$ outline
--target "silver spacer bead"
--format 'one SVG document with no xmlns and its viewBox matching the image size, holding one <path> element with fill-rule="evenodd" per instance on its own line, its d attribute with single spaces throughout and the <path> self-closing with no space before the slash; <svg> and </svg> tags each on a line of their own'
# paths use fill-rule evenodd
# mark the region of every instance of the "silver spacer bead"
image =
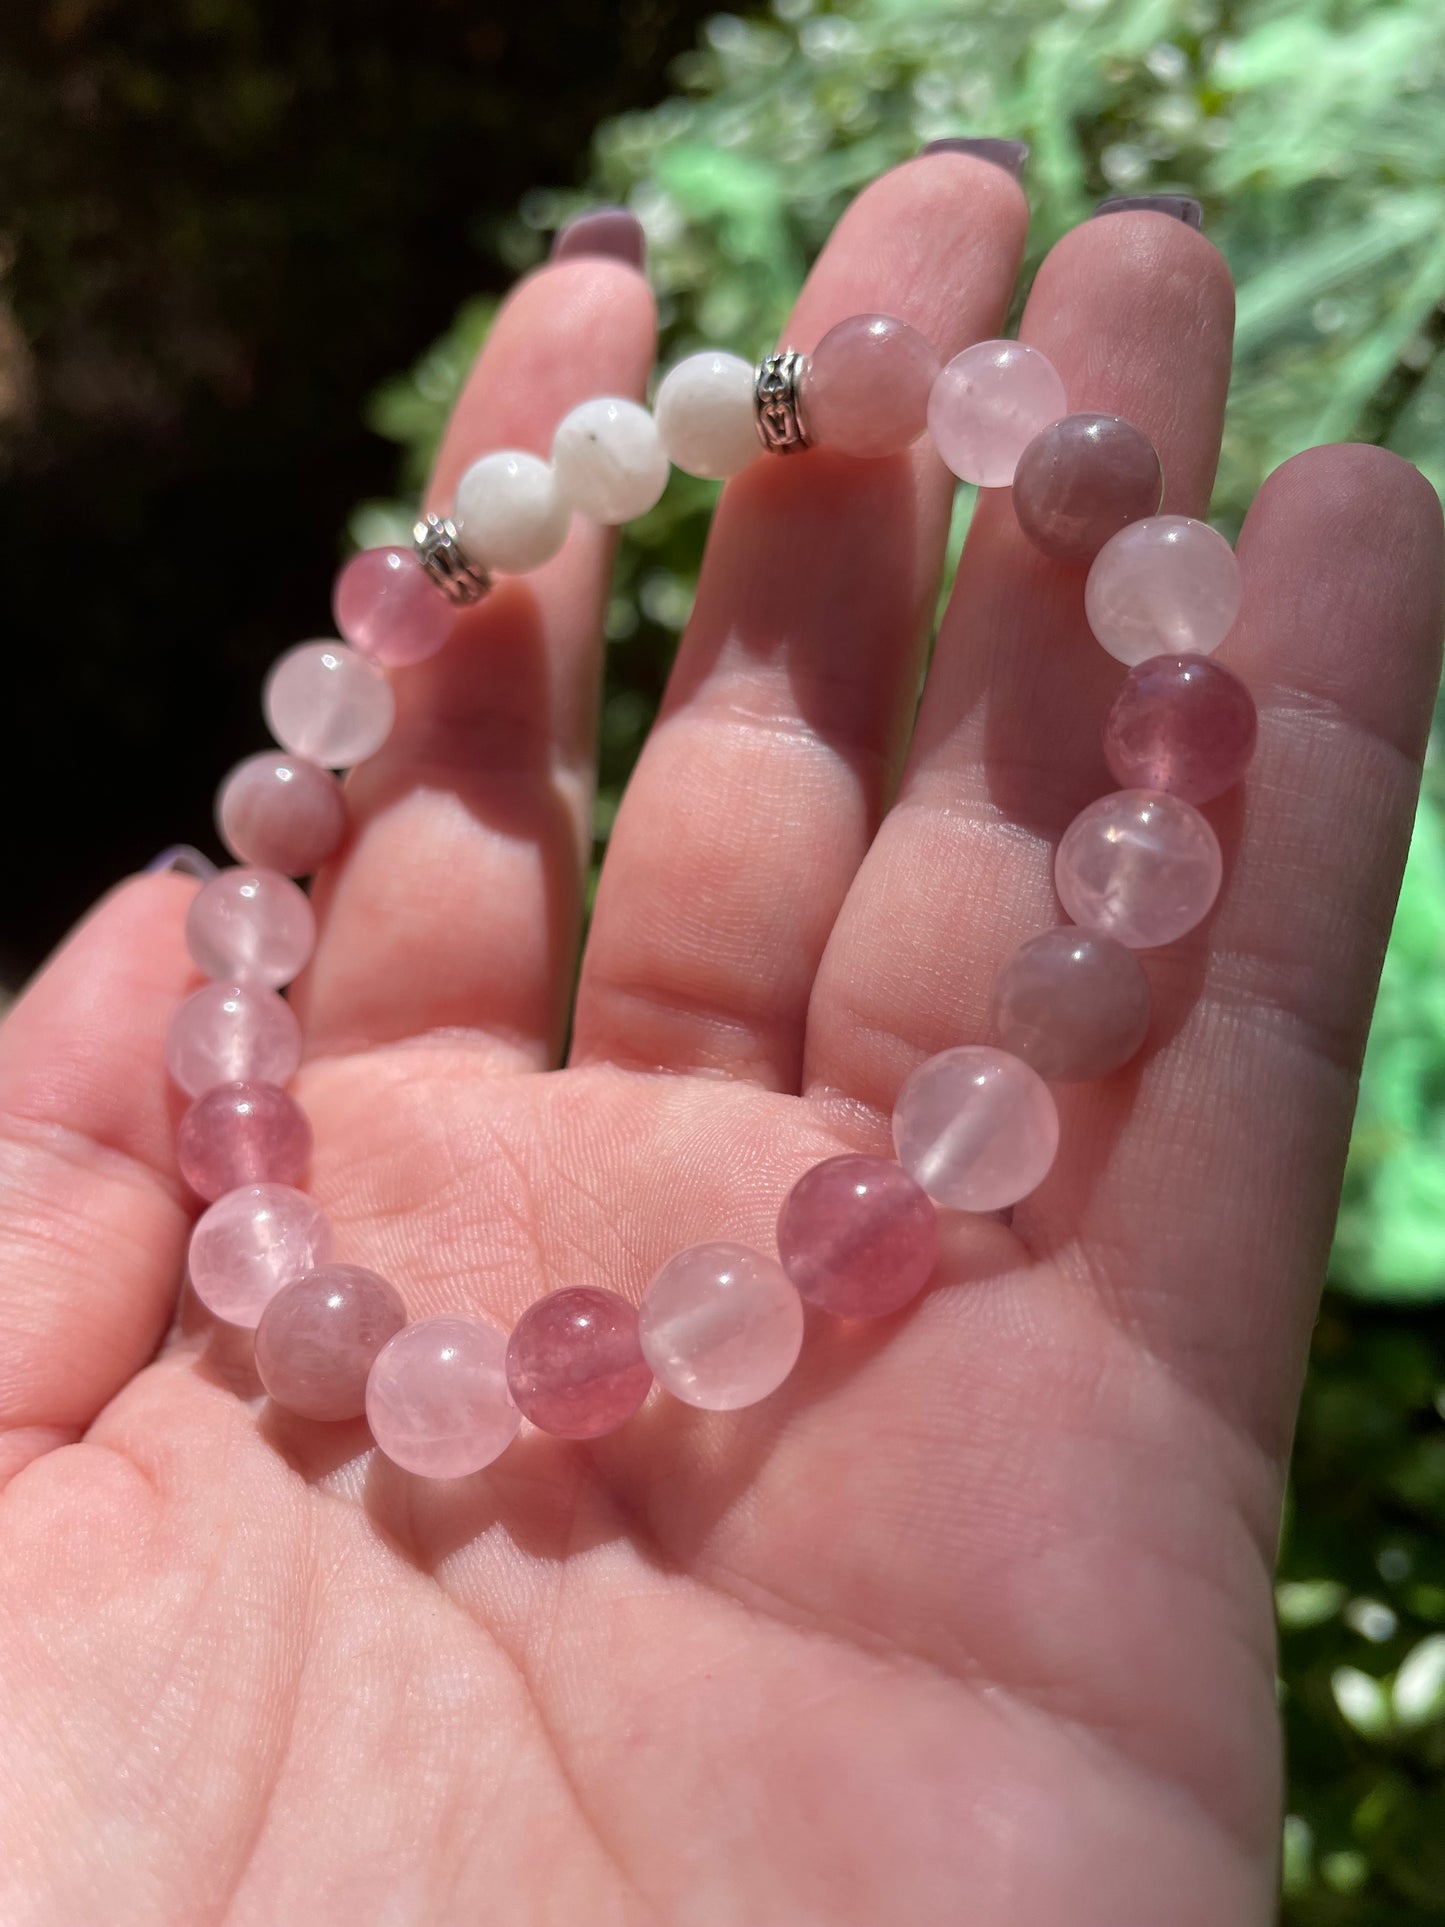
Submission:
<svg viewBox="0 0 1445 1927">
<path fill-rule="evenodd" d="M 799 351 L 788 350 L 769 355 L 758 365 L 754 377 L 754 399 L 758 433 L 764 448 L 769 452 L 785 454 L 804 449 L 810 444 L 801 413 L 801 386 L 807 358 Z"/>
<path fill-rule="evenodd" d="M 469 561 L 462 550 L 455 524 L 449 519 L 428 513 L 414 524 L 413 543 L 418 560 L 432 581 L 453 603 L 463 606 L 474 604 L 487 594 L 492 585 L 488 572 Z"/>
</svg>

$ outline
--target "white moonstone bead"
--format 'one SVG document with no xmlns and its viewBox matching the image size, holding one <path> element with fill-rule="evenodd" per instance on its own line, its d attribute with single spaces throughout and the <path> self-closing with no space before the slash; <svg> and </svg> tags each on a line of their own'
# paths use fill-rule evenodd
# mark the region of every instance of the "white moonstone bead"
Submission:
<svg viewBox="0 0 1445 1927">
<path fill-rule="evenodd" d="M 390 735 L 395 713 L 394 695 L 386 678 L 358 652 L 338 642 L 319 641 L 300 644 L 279 658 L 268 675 L 262 703 L 267 723 L 279 744 L 296 755 L 328 768 L 350 768 L 375 753 Z"/>
<path fill-rule="evenodd" d="M 653 411 L 662 446 L 672 463 L 689 474 L 710 479 L 726 478 L 747 466 L 762 452 L 754 413 L 754 368 L 735 354 L 705 350 L 681 361 L 665 376 L 657 392 Z"/>
<path fill-rule="evenodd" d="M 557 478 L 550 463 L 523 451 L 496 451 L 474 462 L 460 478 L 455 493 L 453 514 L 461 546 L 469 559 L 478 566 L 507 573 L 523 573 L 539 567 L 557 553 L 566 538 L 570 512 L 557 487 Z"/>
<path fill-rule="evenodd" d="M 557 429 L 552 450 L 552 462 L 559 492 L 572 509 L 598 523 L 617 526 L 644 514 L 658 502 L 666 486 L 670 467 L 654 421 L 647 409 L 628 399 L 601 397 L 586 401 L 566 414 Z"/>
</svg>

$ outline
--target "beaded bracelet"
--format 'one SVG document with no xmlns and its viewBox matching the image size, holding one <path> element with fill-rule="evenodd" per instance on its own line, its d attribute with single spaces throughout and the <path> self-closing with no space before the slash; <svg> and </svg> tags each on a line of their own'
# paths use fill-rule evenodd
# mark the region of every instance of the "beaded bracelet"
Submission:
<svg viewBox="0 0 1445 1927">
<path fill-rule="evenodd" d="M 209 982 L 180 1005 L 165 1041 L 168 1070 L 193 1101 L 178 1127 L 178 1163 L 208 1207 L 190 1238 L 189 1277 L 198 1299 L 222 1321 L 254 1329 L 257 1372 L 273 1400 L 303 1418 L 367 1418 L 379 1449 L 406 1471 L 459 1477 L 493 1462 L 526 1419 L 560 1438 L 592 1439 L 621 1426 L 658 1382 L 677 1399 L 708 1410 L 745 1408 L 781 1385 L 801 1352 L 805 1302 L 847 1320 L 891 1314 L 921 1292 L 937 1260 L 939 1209 L 980 1213 L 1013 1206 L 1041 1183 L 1056 1157 L 1060 1122 L 1050 1084 L 1105 1077 L 1139 1051 L 1151 1020 L 1148 983 L 1136 953 L 1183 937 L 1211 910 L 1223 876 L 1219 843 L 1198 808 L 1240 779 L 1255 748 L 1256 708 L 1243 682 L 1209 658 L 1238 615 L 1241 581 L 1230 545 L 1204 522 L 1163 514 L 1160 458 L 1140 429 L 1113 415 L 1067 414 L 1063 382 L 1042 353 L 1016 341 L 976 343 L 944 366 L 919 332 L 891 316 L 858 316 L 833 328 L 810 357 L 786 350 L 753 367 L 721 351 L 688 356 L 659 384 L 654 413 L 617 397 L 586 401 L 559 424 L 550 462 L 515 450 L 485 454 L 461 476 L 451 516 L 423 518 L 413 548 L 364 551 L 340 571 L 334 609 L 344 642 L 307 642 L 281 658 L 266 683 L 264 713 L 284 753 L 249 758 L 221 784 L 217 824 L 239 865 L 206 881 L 187 914 L 186 944 Z M 891 1121 L 897 1161 L 850 1153 L 805 1171 L 781 1205 L 775 1257 L 726 1241 L 678 1251 L 646 1286 L 640 1305 L 593 1286 L 561 1289 L 529 1307 L 509 1335 L 470 1315 L 409 1321 L 396 1288 L 366 1268 L 333 1262 L 330 1224 L 299 1186 L 310 1160 L 311 1127 L 285 1086 L 301 1062 L 300 1025 L 279 990 L 303 970 L 316 941 L 312 906 L 293 878 L 313 873 L 342 841 L 346 806 L 335 774 L 380 749 L 394 716 L 386 668 L 423 661 L 445 643 L 458 607 L 486 594 L 493 573 L 536 568 L 562 545 L 573 511 L 612 524 L 647 511 L 661 495 L 670 465 L 721 479 L 759 456 L 820 445 L 859 459 L 901 452 L 925 430 L 954 474 L 985 487 L 1010 486 L 1019 528 L 1054 563 L 1081 568 L 1088 625 L 1129 671 L 1104 724 L 1104 755 L 1120 789 L 1082 810 L 1056 851 L 1055 889 L 1071 922 L 1026 940 L 1001 967 L 991 1002 L 994 1043 L 951 1048 L 921 1064 L 901 1087 Z"/>
</svg>

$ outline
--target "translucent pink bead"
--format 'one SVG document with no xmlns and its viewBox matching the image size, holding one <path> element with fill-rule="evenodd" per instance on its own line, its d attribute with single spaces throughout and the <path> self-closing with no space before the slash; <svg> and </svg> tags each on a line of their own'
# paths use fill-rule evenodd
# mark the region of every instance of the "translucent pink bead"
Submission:
<svg viewBox="0 0 1445 1927">
<path fill-rule="evenodd" d="M 193 1227 L 188 1254 L 188 1271 L 195 1294 L 216 1317 L 245 1328 L 255 1328 L 266 1306 L 279 1291 L 330 1259 L 332 1244 L 331 1226 L 313 1199 L 282 1184 L 262 1184 L 229 1191 L 210 1206 Z"/>
<path fill-rule="evenodd" d="M 638 1310 L 620 1296 L 605 1290 L 582 1287 L 557 1291 L 529 1306 L 512 1332 L 507 1351 L 507 1377 L 512 1398 L 523 1414 L 542 1430 L 564 1439 L 591 1439 L 617 1429 L 640 1407 L 652 1386 L 652 1373 L 640 1350 Z"/>
<path fill-rule="evenodd" d="M 1063 563 L 1088 564 L 1112 536 L 1131 522 L 1154 515 L 1160 503 L 1164 479 L 1157 451 L 1145 433 L 1121 416 L 1075 412 L 1049 424 L 1023 449 L 1012 482 L 1012 502 L 1021 530 L 1042 553 Z"/>
<path fill-rule="evenodd" d="M 216 1085 L 248 1078 L 282 1086 L 295 1074 L 301 1055 L 301 1030 L 293 1010 L 275 991 L 260 987 L 210 983 L 183 1000 L 171 1020 L 165 1042 L 165 1058 L 170 1075 L 183 1091 L 194 1097 Z"/>
<path fill-rule="evenodd" d="M 974 1212 L 995 1210 L 1015 1203 L 1037 1187 L 1049 1170 L 1057 1152 L 1059 1125 L 1054 1098 L 1037 1073 L 1015 1056 L 992 1047 L 972 1046 L 948 1050 L 920 1064 L 901 1088 L 893 1114 L 893 1135 L 900 1163 L 930 1197 L 949 1208 Z"/>
<path fill-rule="evenodd" d="M 1122 787 L 1164 791 L 1199 805 L 1220 795 L 1241 779 L 1253 756 L 1257 734 L 1257 710 L 1250 692 L 1241 680 L 1217 661 L 1196 655 L 1154 657 L 1134 668 L 1116 697 L 1104 726 L 1103 747 L 1110 771 Z"/>
<path fill-rule="evenodd" d="M 992 488 L 1011 483 L 1020 457 L 1037 434 L 1066 411 L 1064 383 L 1043 353 L 1020 342 L 996 340 L 975 344 L 948 362 L 934 383 L 927 410 L 927 427 L 946 467 L 963 480 Z"/>
<path fill-rule="evenodd" d="M 1066 913 L 1083 928 L 1112 938 L 1133 950 L 1169 944 L 1196 927 L 1212 908 L 1222 881 L 1222 856 L 1213 829 L 1192 805 L 1167 794 L 1134 789 L 1111 793 L 1088 806 L 1073 820 L 1060 842 L 1055 861 L 1055 886 Z"/>
<path fill-rule="evenodd" d="M 409 1324 L 384 1345 L 373 1363 L 367 1386 L 365 1408 L 372 1433 L 380 1450 L 402 1469 L 428 1478 L 455 1478 L 476 1472 L 496 1460 L 515 1436 L 522 1418 L 508 1391 L 505 1368 L 507 1336 L 492 1325 L 471 1317 L 439 1316 Z"/>
<path fill-rule="evenodd" d="M 817 444 L 854 457 L 877 458 L 901 451 L 917 439 L 926 429 L 929 394 L 941 368 L 938 353 L 920 332 L 896 317 L 872 314 L 849 317 L 826 332 L 808 361 L 802 382 L 801 409 L 809 438 Z"/>
<path fill-rule="evenodd" d="M 834 1315 L 854 1319 L 884 1316 L 912 1300 L 926 1283 L 937 1257 L 937 1215 L 929 1198 L 897 1162 L 850 1153 L 825 1160 L 806 1172 L 791 1189 L 780 1213 L 777 1236 L 781 1263 L 801 1297 Z"/>
<path fill-rule="evenodd" d="M 1131 666 L 1163 653 L 1211 653 L 1221 643 L 1239 614 L 1242 598 L 1240 574 L 1234 552 L 1225 538 L 1203 521 L 1166 514 L 1131 523 L 1106 543 L 1092 563 L 1085 585 L 1085 610 L 1092 631 L 1104 648 L 1117 659 Z"/>
<path fill-rule="evenodd" d="M 277 870 L 291 877 L 314 874 L 339 845 L 345 835 L 346 813 L 341 787 L 332 775 L 309 762 L 290 756 L 265 751 L 238 764 L 223 781 L 217 797 L 217 824 L 226 847 L 242 862 Z"/>
<path fill-rule="evenodd" d="M 717 1242 L 687 1247 L 666 1262 L 646 1289 L 639 1314 L 642 1351 L 658 1381 L 679 1400 L 708 1410 L 731 1410 L 751 1405 L 775 1390 L 791 1372 L 802 1346 L 804 1309 L 798 1294 L 778 1261 L 738 1244 Z"/>
<path fill-rule="evenodd" d="M 279 658 L 267 676 L 262 707 L 274 737 L 291 753 L 328 768 L 347 769 L 375 754 L 389 735 L 395 715 L 395 699 L 386 677 L 359 653 L 341 643 L 319 641 L 300 644 Z"/>
<path fill-rule="evenodd" d="M 999 1044 L 1050 1082 L 1082 1081 L 1105 1076 L 1133 1057 L 1143 1043 L 1151 1017 L 1148 981 L 1136 955 L 1113 940 L 1075 927 L 1059 927 L 1029 939 L 1016 950 L 999 971 L 993 994 L 993 1030 Z"/>
<path fill-rule="evenodd" d="M 292 880 L 275 871 L 237 868 L 222 871 L 193 897 L 186 920 L 186 944 L 198 968 L 214 979 L 278 988 L 297 977 L 310 959 L 315 943 L 315 918 L 307 896 Z"/>
<path fill-rule="evenodd" d="M 333 593 L 333 614 L 339 634 L 363 655 L 382 665 L 401 666 L 421 662 L 441 650 L 455 626 L 456 609 L 427 575 L 410 548 L 382 547 L 363 551 L 350 558 L 338 574 Z"/>
<path fill-rule="evenodd" d="M 275 1403 L 302 1417 L 330 1423 L 358 1417 L 365 1411 L 368 1375 L 379 1351 L 406 1323 L 405 1307 L 395 1288 L 374 1272 L 358 1266 L 327 1264 L 286 1285 L 267 1303 L 256 1331 L 255 1362 L 260 1380 Z"/>
<path fill-rule="evenodd" d="M 182 1117 L 177 1132 L 177 1158 L 182 1177 L 202 1197 L 211 1201 L 238 1187 L 259 1184 L 295 1185 L 305 1174 L 311 1154 L 312 1134 L 307 1117 L 292 1097 L 274 1085 L 256 1081 L 238 1081 L 213 1088 L 194 1100 Z"/>
</svg>

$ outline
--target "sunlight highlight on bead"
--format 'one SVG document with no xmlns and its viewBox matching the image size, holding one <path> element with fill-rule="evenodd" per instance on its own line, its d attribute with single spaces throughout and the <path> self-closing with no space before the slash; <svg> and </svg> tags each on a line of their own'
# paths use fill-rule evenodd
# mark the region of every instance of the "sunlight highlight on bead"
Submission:
<svg viewBox="0 0 1445 1927">
<path fill-rule="evenodd" d="M 676 1253 L 661 1268 L 645 1291 L 639 1315 L 642 1352 L 659 1382 L 678 1399 L 706 1410 L 730 1410 L 750 1406 L 776 1389 L 790 1373 L 799 1355 L 803 1334 L 803 1303 L 779 1262 L 740 1244 L 717 1242 L 692 1246 Z"/>
<path fill-rule="evenodd" d="M 1056 1156 L 1059 1133 L 1058 1113 L 1051 1092 L 1033 1069 L 1012 1054 L 992 1047 L 970 1046 L 952 1049 L 928 1059 L 913 1072 L 900 1091 L 893 1114 L 893 1136 L 900 1163 L 929 1196 L 950 1208 L 978 1213 L 1012 1205 L 1035 1189 L 1047 1174 Z"/>
<path fill-rule="evenodd" d="M 512 1331 L 507 1353 L 507 1376 L 512 1398 L 527 1419 L 544 1431 L 566 1439 L 592 1439 L 615 1430 L 641 1406 L 652 1385 L 652 1372 L 640 1349 L 638 1309 L 614 1293 L 588 1286 L 555 1291 L 528 1307 Z"/>
<path fill-rule="evenodd" d="M 406 1324 L 405 1306 L 394 1287 L 376 1273 L 360 1266 L 326 1264 L 285 1285 L 266 1305 L 257 1327 L 255 1350 L 256 1371 L 272 1400 L 297 1416 L 335 1423 L 364 1414 L 368 1376 L 377 1354 Z"/>
<path fill-rule="evenodd" d="M 1127 789 L 1102 797 L 1082 811 L 1066 829 L 1055 858 L 1055 884 L 1062 906 L 1075 923 L 1135 950 L 1170 944 L 1196 927 L 1212 908 L 1222 881 L 1222 856 L 1213 829 L 1192 805 L 1163 793 Z"/>
<path fill-rule="evenodd" d="M 295 980 L 309 960 L 315 944 L 315 921 L 308 897 L 288 876 L 264 869 L 231 868 L 222 871 L 197 893 L 189 907 L 186 924 L 186 944 L 197 967 L 212 978 L 276 988 Z"/>
<path fill-rule="evenodd" d="M 279 1291 L 330 1259 L 332 1244 L 331 1226 L 315 1201 L 296 1189 L 278 1184 L 258 1184 L 236 1189 L 221 1196 L 196 1222 L 189 1244 L 188 1273 L 197 1298 L 216 1316 L 240 1327 L 255 1328 L 268 1304 Z"/>
<path fill-rule="evenodd" d="M 838 1317 L 856 1319 L 888 1315 L 913 1299 L 926 1283 L 936 1260 L 938 1240 L 937 1217 L 930 1199 L 898 1163 L 865 1155 L 846 1154 L 823 1161 L 802 1175 L 790 1191 L 780 1213 L 777 1237 L 781 1263 L 801 1297 Z"/>
<path fill-rule="evenodd" d="M 427 1478 L 457 1478 L 479 1471 L 498 1458 L 515 1436 L 522 1419 L 505 1383 L 506 1334 L 480 1319 L 440 1315 L 408 1325 L 382 1347 L 370 1369 L 364 1409 L 374 1438 L 381 1451 L 402 1469 Z"/>
</svg>

